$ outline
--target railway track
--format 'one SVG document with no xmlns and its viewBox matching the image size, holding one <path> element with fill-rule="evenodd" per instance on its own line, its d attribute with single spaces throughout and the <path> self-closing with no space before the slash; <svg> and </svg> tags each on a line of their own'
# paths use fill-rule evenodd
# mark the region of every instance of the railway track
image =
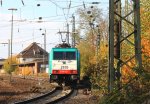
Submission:
<svg viewBox="0 0 150 104">
<path fill-rule="evenodd" d="M 27 100 L 13 103 L 16 104 L 54 104 L 59 102 L 65 99 L 73 94 L 74 90 L 75 89 L 69 88 L 71 89 L 64 90 L 61 88 L 56 87 L 58 88 L 56 88 L 52 91 L 43 95 Z"/>
</svg>

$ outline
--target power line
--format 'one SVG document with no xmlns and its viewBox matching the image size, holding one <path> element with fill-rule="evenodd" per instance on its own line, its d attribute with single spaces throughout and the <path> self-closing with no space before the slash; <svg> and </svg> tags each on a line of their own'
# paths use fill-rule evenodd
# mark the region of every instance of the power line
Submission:
<svg viewBox="0 0 150 104">
<path fill-rule="evenodd" d="M 48 0 L 55 5 L 57 7 L 61 9 L 63 8 L 57 4 L 58 3 L 51 1 L 53 0 Z"/>
<path fill-rule="evenodd" d="M 1 8 L 3 3 L 2 0 L 0 2 L 1 4 Z"/>
<path fill-rule="evenodd" d="M 25 5 L 23 0 L 21 0 L 23 7 Z"/>
</svg>

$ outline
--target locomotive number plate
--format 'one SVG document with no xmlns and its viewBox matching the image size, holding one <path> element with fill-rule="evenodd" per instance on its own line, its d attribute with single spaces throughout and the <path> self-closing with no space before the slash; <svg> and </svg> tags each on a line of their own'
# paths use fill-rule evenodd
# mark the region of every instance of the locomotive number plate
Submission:
<svg viewBox="0 0 150 104">
<path fill-rule="evenodd" d="M 61 66 L 61 69 L 68 69 L 68 66 Z"/>
</svg>

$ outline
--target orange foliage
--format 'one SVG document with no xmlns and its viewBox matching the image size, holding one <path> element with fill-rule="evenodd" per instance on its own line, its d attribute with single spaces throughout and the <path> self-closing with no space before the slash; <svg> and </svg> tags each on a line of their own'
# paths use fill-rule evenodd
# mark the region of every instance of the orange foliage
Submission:
<svg viewBox="0 0 150 104">
<path fill-rule="evenodd" d="M 95 56 L 91 57 L 91 59 L 89 61 L 89 63 L 94 64 L 96 64 L 97 60 L 96 56 Z"/>
<path fill-rule="evenodd" d="M 125 64 L 122 68 L 122 81 L 123 83 L 127 83 L 129 80 L 129 79 L 133 78 L 137 75 L 133 70 L 128 67 L 129 66 L 132 67 L 136 64 L 133 64 L 136 62 L 128 62 L 126 66 Z M 127 66 L 127 65 L 128 65 L 128 66 Z"/>
<path fill-rule="evenodd" d="M 145 38 L 143 38 L 142 41 L 142 50 L 143 54 L 147 55 L 146 56 L 150 57 L 150 40 L 149 40 Z"/>
<path fill-rule="evenodd" d="M 33 72 L 27 67 L 23 67 L 22 70 L 21 74 L 24 75 L 29 75 Z"/>
</svg>

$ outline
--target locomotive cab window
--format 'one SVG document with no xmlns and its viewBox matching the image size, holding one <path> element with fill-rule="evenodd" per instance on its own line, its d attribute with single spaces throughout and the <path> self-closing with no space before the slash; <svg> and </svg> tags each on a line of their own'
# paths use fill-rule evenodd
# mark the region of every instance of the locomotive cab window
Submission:
<svg viewBox="0 0 150 104">
<path fill-rule="evenodd" d="M 53 59 L 56 60 L 76 60 L 76 56 L 75 52 L 54 52 L 54 54 Z"/>
<path fill-rule="evenodd" d="M 53 59 L 56 60 L 63 60 L 64 58 L 63 52 L 54 52 L 54 56 Z"/>
<path fill-rule="evenodd" d="M 76 60 L 76 56 L 75 52 L 66 52 L 66 60 Z"/>
</svg>

